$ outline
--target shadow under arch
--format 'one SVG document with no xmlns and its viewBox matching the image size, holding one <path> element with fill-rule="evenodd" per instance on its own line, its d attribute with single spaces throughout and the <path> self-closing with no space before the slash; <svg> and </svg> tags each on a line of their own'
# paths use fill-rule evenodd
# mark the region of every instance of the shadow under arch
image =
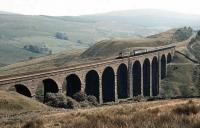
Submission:
<svg viewBox="0 0 200 128">
<path fill-rule="evenodd" d="M 66 77 L 66 95 L 72 97 L 73 95 L 81 90 L 81 82 L 79 78 L 76 74 L 70 74 L 70 75 Z"/>
<path fill-rule="evenodd" d="M 93 70 L 89 70 L 91 71 L 87 72 L 85 80 L 86 85 L 85 88 L 85 92 L 87 95 L 91 95 L 96 97 L 99 102 L 99 76 L 97 72 L 98 71 Z"/>
<path fill-rule="evenodd" d="M 46 94 L 49 93 L 58 93 L 59 89 L 57 84 L 53 79 L 49 78 L 48 79 L 44 79 L 43 82 L 43 87 L 44 85 L 43 89 L 44 87 L 44 93 L 43 91 L 44 95 L 44 103 L 46 99 Z"/>
<path fill-rule="evenodd" d="M 169 63 L 173 60 L 172 59 L 171 53 L 168 53 L 167 58 L 167 63 Z"/>
<path fill-rule="evenodd" d="M 159 92 L 159 63 L 157 57 L 154 57 L 152 61 L 152 94 L 153 96 L 157 96 Z"/>
<path fill-rule="evenodd" d="M 127 91 L 128 87 L 128 70 L 126 65 L 124 64 L 120 64 L 119 68 L 118 66 L 117 75 L 117 86 L 118 98 L 120 99 L 127 98 L 128 96 L 128 89 Z"/>
<path fill-rule="evenodd" d="M 31 97 L 31 92 L 30 91 L 25 85 L 21 84 L 17 84 L 14 86 L 16 91 L 17 92 L 22 95 L 29 97 Z"/>
<path fill-rule="evenodd" d="M 165 55 L 162 55 L 161 60 L 161 79 L 164 79 L 166 76 L 166 59 Z"/>
<path fill-rule="evenodd" d="M 132 68 L 133 83 L 133 96 L 136 96 L 141 95 L 141 65 L 139 61 L 135 61 Z"/>
<path fill-rule="evenodd" d="M 106 67 L 103 72 L 102 77 L 102 88 L 103 98 L 103 102 L 107 102 L 114 101 L 115 99 L 115 75 L 114 71 L 112 67 Z"/>
<path fill-rule="evenodd" d="M 146 96 L 150 96 L 150 74 L 151 76 L 150 71 L 150 61 L 147 57 L 144 61 L 143 66 L 143 95 Z"/>
</svg>

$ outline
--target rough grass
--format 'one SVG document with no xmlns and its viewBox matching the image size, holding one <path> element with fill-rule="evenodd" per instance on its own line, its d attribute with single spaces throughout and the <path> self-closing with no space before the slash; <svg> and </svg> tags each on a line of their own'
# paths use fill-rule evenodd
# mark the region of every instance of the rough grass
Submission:
<svg viewBox="0 0 200 128">
<path fill-rule="evenodd" d="M 0 90 L 0 115 L 2 114 L 15 113 L 19 113 L 27 111 L 40 110 L 44 110 L 49 108 L 47 106 L 40 103 L 32 99 L 21 95 L 15 92 L 11 92 L 3 91 Z"/>
<path fill-rule="evenodd" d="M 182 100 L 179 99 L 175 100 L 151 101 L 152 102 L 133 102 L 131 101 L 123 103 L 112 105 L 108 105 L 97 107 L 71 110 L 57 109 L 49 109 L 44 105 L 15 93 L 9 93 L 0 91 L 1 99 L 7 99 L 10 103 L 9 105 L 1 104 L 1 108 L 0 110 L 5 112 L 0 114 L 0 127 L 15 128 L 52 128 L 56 127 L 65 128 L 124 128 L 142 128 L 140 127 L 149 128 L 179 128 L 177 127 L 186 128 L 198 128 L 200 125 L 200 99 Z M 18 108 L 12 106 L 11 103 L 21 105 L 23 111 Z M 2 109 L 3 105 L 5 109 Z"/>
<path fill-rule="evenodd" d="M 134 103 L 128 103 L 110 106 L 107 106 L 89 109 L 82 109 L 62 112 L 62 111 L 55 113 L 47 113 L 41 117 L 36 118 L 27 120 L 23 123 L 15 122 L 21 127 L 26 128 L 30 127 L 34 128 L 38 127 L 43 128 L 43 127 L 48 128 L 58 127 L 65 128 L 134 128 L 142 128 L 140 127 L 149 128 L 179 128 L 177 127 L 186 128 L 196 128 L 200 126 L 200 119 L 199 106 L 200 100 L 197 99 L 192 101 L 184 100 L 159 101 L 148 102 Z M 186 108 L 191 105 L 195 107 L 198 111 L 192 112 L 195 110 L 191 107 L 189 107 L 189 111 L 192 114 L 181 114 L 188 110 L 185 109 L 179 113 L 175 112 L 181 107 L 179 106 L 185 106 L 182 108 Z M 15 125 L 7 125 L 9 128 Z"/>
<path fill-rule="evenodd" d="M 188 103 L 180 105 L 179 105 L 174 109 L 173 110 L 174 113 L 181 115 L 184 115 L 182 114 L 187 115 L 195 114 L 199 113 L 200 109 L 200 108 L 199 104 L 195 104 L 192 100 L 189 100 Z"/>
</svg>

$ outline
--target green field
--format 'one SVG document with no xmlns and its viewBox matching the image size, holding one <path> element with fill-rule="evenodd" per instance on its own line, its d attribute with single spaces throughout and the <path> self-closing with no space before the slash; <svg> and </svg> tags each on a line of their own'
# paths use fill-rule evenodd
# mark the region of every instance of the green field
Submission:
<svg viewBox="0 0 200 128">
<path fill-rule="evenodd" d="M 95 21 L 90 20 L 86 21 L 84 19 L 76 20 L 72 17 L 63 18 L 59 17 L 39 16 L 18 15 L 14 14 L 8 15 L 10 14 L 0 14 L 0 66 L 2 65 L 11 64 L 20 61 L 35 57 L 43 56 L 47 54 L 40 53 L 36 53 L 28 51 L 22 48 L 26 45 L 35 45 L 39 47 L 45 46 L 52 51 L 53 54 L 65 51 L 67 52 L 75 50 L 87 48 L 96 42 L 103 39 L 107 39 L 113 37 L 129 37 L 139 35 L 147 35 L 161 31 L 157 29 L 151 29 L 147 30 L 142 27 L 134 27 L 129 24 L 122 24 L 109 22 Z M 65 40 L 57 39 L 55 36 L 57 32 L 65 33 L 70 40 Z M 139 33 L 135 32 L 139 31 Z"/>
<path fill-rule="evenodd" d="M 74 24 L 70 22 L 64 21 L 57 19 L 52 19 L 47 17 L 41 16 L 33 16 L 13 15 L 0 15 L 0 23 L 1 21 L 0 28 L 0 62 L 2 65 L 5 64 L 11 64 L 32 57 L 44 56 L 46 54 L 30 52 L 22 48 L 26 45 L 35 45 L 41 47 L 41 46 L 45 46 L 52 50 L 52 54 L 57 53 L 64 51 L 69 51 L 86 48 L 88 47 L 88 45 L 86 41 L 88 41 L 88 37 L 81 33 L 85 33 L 89 30 L 85 28 L 89 27 L 87 24 L 75 23 Z M 55 38 L 56 31 L 57 32 L 65 32 L 69 36 L 69 40 L 62 40 Z M 76 40 L 80 40 L 85 43 L 81 44 L 76 42 L 78 41 Z M 81 34 L 76 34 L 79 33 Z"/>
</svg>

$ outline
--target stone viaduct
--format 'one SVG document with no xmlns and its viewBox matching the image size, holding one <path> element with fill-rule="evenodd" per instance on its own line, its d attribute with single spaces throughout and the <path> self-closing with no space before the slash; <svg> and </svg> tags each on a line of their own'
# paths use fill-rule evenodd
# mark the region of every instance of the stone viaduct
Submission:
<svg viewBox="0 0 200 128">
<path fill-rule="evenodd" d="M 0 78 L 0 89 L 17 91 L 19 93 L 29 97 L 35 97 L 38 93 L 42 93 L 44 99 L 47 92 L 58 93 L 64 93 L 68 96 L 71 96 L 77 92 L 82 91 L 88 95 L 92 95 L 96 97 L 100 104 L 111 101 L 116 102 L 121 99 L 125 99 L 140 95 L 145 97 L 148 96 L 155 96 L 159 95 L 159 87 L 161 79 L 166 78 L 167 68 L 167 64 L 171 62 L 173 58 L 175 51 L 175 46 L 171 46 L 147 52 L 142 53 L 138 55 L 129 56 L 116 59 L 107 59 L 94 62 L 90 63 L 84 63 L 80 65 L 75 65 L 68 68 L 58 69 L 51 71 L 47 71 L 36 73 L 31 73 L 27 75 L 21 75 L 5 77 Z"/>
</svg>

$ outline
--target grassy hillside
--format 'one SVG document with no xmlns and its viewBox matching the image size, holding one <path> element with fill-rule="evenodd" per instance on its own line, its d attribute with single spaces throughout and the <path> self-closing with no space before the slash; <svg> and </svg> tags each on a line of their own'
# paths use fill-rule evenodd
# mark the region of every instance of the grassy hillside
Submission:
<svg viewBox="0 0 200 128">
<path fill-rule="evenodd" d="M 145 38 L 114 38 L 110 40 L 104 40 L 97 43 L 93 46 L 88 49 L 84 52 L 82 52 L 86 49 L 78 50 L 70 50 L 70 51 L 57 54 L 44 57 L 40 57 L 40 58 L 22 62 L 15 64 L 14 64 L 0 68 L 0 75 L 4 75 L 21 73 L 29 71 L 35 71 L 55 68 L 68 66 L 72 64 L 100 59 L 104 58 L 105 57 L 114 56 L 118 55 L 119 52 L 125 49 L 133 47 L 141 47 L 158 46 L 168 44 L 177 41 L 173 39 L 179 29 L 172 29 L 170 30 L 162 33 L 149 36 Z M 180 36 L 175 37 L 178 38 L 178 37 Z"/>
<path fill-rule="evenodd" d="M 35 45 L 39 47 L 45 46 L 53 51 L 51 52 L 53 53 L 57 53 L 63 51 L 71 51 L 87 47 L 89 46 L 75 42 L 78 40 L 80 40 L 87 41 L 81 38 L 84 38 L 84 36 L 81 36 L 81 30 L 87 30 L 85 29 L 89 27 L 89 25 L 80 23 L 73 23 L 57 19 L 53 19 L 42 16 L 34 16 L 14 15 L 0 15 L 0 23 L 1 21 L 0 28 L 0 53 L 1 57 L 0 58 L 0 62 L 4 64 L 9 64 L 26 59 L 33 57 L 43 56 L 45 54 L 31 52 L 24 49 L 22 48 L 26 45 Z M 56 32 L 65 32 L 69 35 L 69 40 L 62 40 L 55 38 L 55 36 Z M 75 34 L 77 36 L 72 36 Z M 87 32 L 82 32 L 85 33 Z"/>
<path fill-rule="evenodd" d="M 199 51 L 200 47 L 200 32 L 198 32 L 197 37 L 197 38 L 193 40 L 188 44 L 187 48 L 189 52 L 190 55 L 191 53 L 194 57 L 195 58 L 200 62 L 200 49 Z"/>
<path fill-rule="evenodd" d="M 54 53 L 58 53 L 64 51 L 71 51 L 80 49 L 87 48 L 92 44 L 99 40 L 112 37 L 126 37 L 147 35 L 160 32 L 161 30 L 152 28 L 148 30 L 142 27 L 134 27 L 127 24 L 123 24 L 115 23 L 108 21 L 107 22 L 87 20 L 77 17 L 67 17 L 69 18 L 42 16 L 34 16 L 11 14 L 0 14 L 0 23 L 1 21 L 0 28 L 0 63 L 5 64 L 11 64 L 21 60 L 47 55 L 42 53 L 36 53 L 23 49 L 25 45 L 34 45 L 40 47 L 44 46 L 51 50 L 53 54 Z M 69 40 L 65 40 L 57 39 L 55 36 L 57 32 L 67 33 L 66 34 Z"/>
<path fill-rule="evenodd" d="M 97 43 L 93 46 L 91 47 L 82 54 L 82 57 L 96 57 L 103 56 L 101 57 L 113 56 L 117 56 L 119 52 L 124 50 L 125 49 L 133 47 L 155 47 L 169 44 L 177 41 L 172 39 L 174 38 L 174 35 L 176 35 L 177 29 L 172 29 L 162 33 L 149 36 L 145 38 L 115 38 L 108 40 L 104 40 Z"/>
<path fill-rule="evenodd" d="M 34 100 L 19 94 L 16 92 L 9 92 L 0 90 L 0 115 L 5 114 L 18 114 L 24 112 L 38 110 L 47 110 L 48 108 L 47 106 Z"/>
<path fill-rule="evenodd" d="M 200 67 L 198 63 L 194 63 L 186 58 L 187 57 L 191 58 L 193 60 L 197 60 L 197 62 L 200 62 L 200 57 L 199 59 L 200 54 L 199 50 L 200 42 L 200 35 L 197 35 L 197 37 L 187 44 L 186 43 L 184 49 L 181 49 L 181 52 L 186 55 L 184 56 L 176 52 L 173 63 L 168 66 L 168 71 L 167 76 L 161 83 L 161 95 L 169 97 L 174 96 L 199 96 L 200 94 L 200 86 L 199 88 L 200 80 L 200 76 L 199 78 L 200 71 Z"/>
<path fill-rule="evenodd" d="M 185 96 L 199 96 L 200 94 L 200 85 L 199 87 L 200 81 L 200 75 L 199 77 L 200 71 L 200 66 L 193 63 L 183 56 L 178 54 L 176 54 L 175 57 L 175 61 L 168 66 L 167 77 L 163 80 L 161 82 L 161 90 L 160 95 L 166 97 Z"/>
<path fill-rule="evenodd" d="M 13 64 L 6 66 L 0 68 L 0 76 L 2 75 L 6 75 L 22 73 L 31 72 L 42 70 L 54 69 L 55 68 L 68 66 L 68 65 L 77 63 L 80 61 L 81 61 L 79 57 L 81 53 L 82 53 L 84 49 L 82 50 L 77 50 L 66 52 L 64 52 L 47 56 L 43 57 L 41 57 L 34 59 L 26 61 L 24 61 Z"/>
<path fill-rule="evenodd" d="M 24 60 L 41 56 L 47 55 L 47 53 L 35 53 L 24 49 L 24 45 L 33 45 L 40 48 L 44 46 L 54 53 L 58 53 L 64 51 L 71 51 L 80 49 L 87 48 L 98 41 L 105 39 L 110 39 L 118 37 L 126 38 L 141 37 L 147 36 L 158 33 L 162 32 L 171 28 L 176 27 L 191 26 L 195 28 L 198 27 L 200 19 L 198 16 L 193 16 L 158 10 L 129 10 L 131 11 L 113 12 L 109 13 L 92 15 L 80 16 L 65 16 L 61 17 L 41 16 L 37 16 L 21 15 L 5 12 L 0 12 L 0 66 L 2 66 Z M 56 32 L 65 33 L 69 40 L 63 40 L 55 38 Z"/>
</svg>

